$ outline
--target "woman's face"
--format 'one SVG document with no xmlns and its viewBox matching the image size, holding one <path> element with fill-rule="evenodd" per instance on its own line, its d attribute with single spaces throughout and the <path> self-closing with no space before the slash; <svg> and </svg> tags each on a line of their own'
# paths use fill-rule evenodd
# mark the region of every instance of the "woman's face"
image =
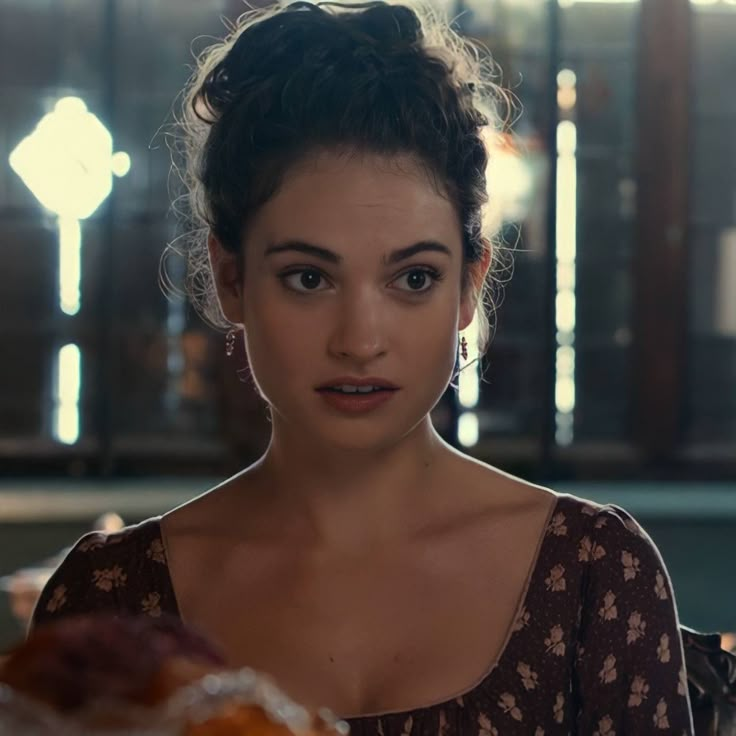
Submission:
<svg viewBox="0 0 736 736">
<path fill-rule="evenodd" d="M 234 267 L 216 269 L 221 304 L 228 320 L 244 324 L 246 348 L 254 381 L 271 407 L 275 433 L 282 423 L 304 436 L 355 450 L 378 442 L 393 444 L 418 426 L 441 398 L 452 376 L 457 348 L 457 333 L 472 320 L 474 304 L 461 304 L 460 288 L 462 256 L 461 225 L 454 205 L 435 191 L 427 176 L 410 157 L 392 161 L 372 154 L 348 157 L 324 151 L 290 170 L 277 194 L 260 209 L 249 228 L 244 242 L 245 264 L 243 284 L 235 284 Z M 381 377 L 400 387 L 389 401 L 366 413 L 347 415 L 333 408 L 315 388 L 340 376 Z M 433 246 L 391 263 L 392 254 L 421 242 Z"/>
</svg>

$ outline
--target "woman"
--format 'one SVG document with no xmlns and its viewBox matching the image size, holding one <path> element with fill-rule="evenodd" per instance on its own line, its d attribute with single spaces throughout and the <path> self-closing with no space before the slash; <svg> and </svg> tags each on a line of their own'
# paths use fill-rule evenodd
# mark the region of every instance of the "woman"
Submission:
<svg viewBox="0 0 736 736">
<path fill-rule="evenodd" d="M 626 511 L 528 484 L 459 452 L 440 439 L 429 418 L 456 366 L 457 336 L 477 315 L 484 350 L 489 332 L 483 307 L 493 250 L 480 224 L 486 198 L 486 137 L 498 120 L 490 103 L 503 99 L 469 47 L 439 21 L 401 6 L 374 3 L 345 7 L 298 2 L 286 8 L 249 13 L 227 41 L 204 56 L 185 100 L 185 125 L 192 210 L 204 234 L 191 253 L 193 293 L 206 316 L 228 326 L 227 352 L 242 330 L 254 384 L 271 410 L 271 440 L 263 456 L 240 473 L 180 508 L 117 533 L 85 535 L 74 547 L 48 584 L 36 608 L 34 623 L 95 608 L 173 614 L 206 633 L 228 653 L 233 666 L 247 665 L 272 674 L 290 695 L 310 707 L 327 706 L 349 722 L 354 734 L 582 734 L 692 734 L 692 726 L 675 601 L 667 570 L 652 540 Z"/>
</svg>

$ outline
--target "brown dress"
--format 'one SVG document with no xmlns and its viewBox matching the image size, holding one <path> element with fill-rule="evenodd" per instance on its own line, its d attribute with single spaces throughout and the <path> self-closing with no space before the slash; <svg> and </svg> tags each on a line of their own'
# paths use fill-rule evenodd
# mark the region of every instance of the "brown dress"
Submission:
<svg viewBox="0 0 736 736">
<path fill-rule="evenodd" d="M 629 513 L 614 504 L 601 505 L 569 494 L 560 494 L 551 511 L 512 624 L 499 658 L 470 690 L 411 711 L 371 714 L 347 720 L 355 736 L 531 736 L 640 736 L 656 734 L 690 736 L 694 734 L 677 609 L 669 575 L 655 543 Z M 45 587 L 34 613 L 34 626 L 64 615 L 103 609 L 145 613 L 154 617 L 163 612 L 179 615 L 160 529 L 160 516 L 114 533 L 88 533 L 77 542 Z"/>
</svg>

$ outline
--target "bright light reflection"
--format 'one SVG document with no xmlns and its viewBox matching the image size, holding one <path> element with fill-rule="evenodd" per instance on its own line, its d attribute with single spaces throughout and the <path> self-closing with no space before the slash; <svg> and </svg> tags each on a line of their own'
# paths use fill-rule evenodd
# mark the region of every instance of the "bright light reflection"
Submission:
<svg viewBox="0 0 736 736">
<path fill-rule="evenodd" d="M 476 412 L 463 412 L 460 416 L 458 423 L 458 440 L 459 444 L 465 447 L 470 447 L 474 446 L 478 443 L 479 433 L 479 421 Z"/>
<path fill-rule="evenodd" d="M 113 153 L 113 142 L 111 134 L 100 120 L 88 110 L 84 101 L 77 97 L 69 96 L 58 100 L 53 110 L 42 117 L 33 131 L 19 142 L 9 155 L 9 164 L 44 207 L 57 215 L 59 244 L 58 275 L 60 309 L 67 315 L 76 315 L 80 309 L 81 279 L 81 220 L 88 218 L 110 194 L 113 175 L 124 176 L 131 168 L 130 156 L 123 152 Z M 81 381 L 79 348 L 70 343 L 61 349 L 57 358 L 53 434 L 61 442 L 72 445 L 79 438 L 79 400 Z"/>
<path fill-rule="evenodd" d="M 577 104 L 576 80 L 576 75 L 571 69 L 564 69 L 559 72 L 557 77 L 558 89 L 558 96 L 557 94 L 558 106 L 563 110 L 572 110 Z"/>
<path fill-rule="evenodd" d="M 557 134 L 557 138 L 558 154 L 565 156 L 570 155 L 575 153 L 577 145 L 577 129 L 575 124 L 570 121 L 563 121 L 558 125 Z"/>
<path fill-rule="evenodd" d="M 559 0 L 559 5 L 564 8 L 571 7 L 576 4 L 607 4 L 611 5 L 624 4 L 632 4 L 640 1 L 638 0 Z"/>
<path fill-rule="evenodd" d="M 556 362 L 557 370 L 565 374 L 570 374 L 574 371 L 575 357 L 575 350 L 570 346 L 561 346 L 557 349 Z"/>
<path fill-rule="evenodd" d="M 555 392 L 556 403 L 558 411 L 562 414 L 567 414 L 571 415 L 575 405 L 575 382 L 573 376 L 567 376 L 562 378 L 558 378 L 556 383 Z"/>
<path fill-rule="evenodd" d="M 113 153 L 113 142 L 111 134 L 80 98 L 69 96 L 58 100 L 53 110 L 41 119 L 33 132 L 20 141 L 9 156 L 10 165 L 44 207 L 57 215 L 59 231 L 59 301 L 61 310 L 67 315 L 76 315 L 80 309 L 81 251 L 81 234 L 79 221 L 91 216 L 112 190 L 112 175 L 123 176 L 130 170 L 130 158 L 126 152 Z"/>
<path fill-rule="evenodd" d="M 573 120 L 563 120 L 557 126 L 557 197 L 556 220 L 557 261 L 556 265 L 557 281 L 557 291 L 555 303 L 555 314 L 557 333 L 557 349 L 555 370 L 556 442 L 560 445 L 569 445 L 574 440 L 574 413 L 576 397 L 575 369 L 576 289 L 577 211 L 577 129 Z M 558 105 L 567 113 L 572 114 L 577 101 L 576 92 L 576 75 L 571 69 L 562 69 L 558 75 Z"/>
<path fill-rule="evenodd" d="M 575 72 L 570 69 L 563 69 L 558 72 L 557 78 L 557 82 L 559 86 L 575 86 L 577 78 Z"/>
<path fill-rule="evenodd" d="M 80 429 L 79 405 L 81 382 L 81 355 L 77 344 L 67 344 L 60 349 L 57 358 L 56 372 L 55 401 L 53 432 L 56 439 L 65 444 L 73 444 L 79 439 Z"/>
<path fill-rule="evenodd" d="M 558 90 L 557 101 L 559 107 L 564 110 L 571 110 L 577 105 L 577 93 L 575 88 L 570 88 L 562 87 Z"/>
<path fill-rule="evenodd" d="M 525 219 L 533 203 L 534 187 L 534 175 L 533 164 L 527 153 L 521 151 L 515 140 L 509 135 L 494 135 L 485 130 L 483 136 L 489 152 L 486 174 L 488 182 L 503 182 L 503 186 L 496 187 L 495 192 L 484 209 L 484 227 L 491 231 L 496 231 L 505 223 L 521 222 Z"/>
<path fill-rule="evenodd" d="M 576 277 L 574 264 L 558 262 L 557 269 L 557 288 L 561 291 L 570 290 L 574 291 L 576 286 Z"/>
<path fill-rule="evenodd" d="M 558 290 L 556 301 L 556 326 L 559 331 L 564 332 L 573 333 L 576 325 L 576 296 L 574 291 L 570 290 Z"/>
<path fill-rule="evenodd" d="M 576 178 L 576 158 L 574 153 L 565 159 L 560 158 L 558 165 L 558 191 L 557 214 L 557 247 L 559 260 L 566 264 L 575 260 L 576 250 L 577 185 Z"/>
<path fill-rule="evenodd" d="M 114 175 L 118 177 L 123 177 L 130 171 L 131 165 L 131 160 L 129 155 L 124 152 L 115 152 L 111 159 L 111 170 Z"/>
<path fill-rule="evenodd" d="M 479 378 L 478 363 L 475 363 L 461 371 L 458 378 L 458 400 L 461 407 L 471 409 L 477 405 L 479 400 Z M 478 345 L 478 327 L 477 320 L 475 316 L 469 326 L 462 332 L 467 342 L 468 356 L 468 362 L 475 361 L 479 354 Z"/>
<path fill-rule="evenodd" d="M 79 220 L 71 218 L 60 217 L 58 222 L 59 230 L 59 298 L 61 310 L 66 314 L 72 316 L 78 313 L 80 305 L 81 257 L 81 232 Z"/>
<path fill-rule="evenodd" d="M 478 405 L 480 388 L 479 375 L 479 361 L 467 366 L 462 365 L 465 361 L 461 358 L 461 371 L 458 376 L 457 400 L 460 406 L 471 410 L 462 412 L 457 427 L 457 437 L 460 444 L 466 447 L 471 447 L 477 444 L 479 436 L 479 422 L 477 414 L 472 409 Z M 467 363 L 469 364 L 479 358 L 479 333 L 476 315 L 462 333 L 467 343 Z"/>
<path fill-rule="evenodd" d="M 12 167 L 43 206 L 61 217 L 87 219 L 111 193 L 113 173 L 124 175 L 130 169 L 130 158 L 125 154 L 113 154 L 113 141 L 109 131 L 94 114 L 88 111 L 85 102 L 76 96 L 59 99 L 54 109 L 40 120 L 33 132 L 22 140 L 10 154 L 9 160 Z"/>
<path fill-rule="evenodd" d="M 592 4 L 603 4 L 614 5 L 633 4 L 641 1 L 639 0 L 558 0 L 560 8 L 568 8 L 575 5 Z M 736 0 L 690 0 L 692 5 L 701 6 L 736 6 Z"/>
</svg>

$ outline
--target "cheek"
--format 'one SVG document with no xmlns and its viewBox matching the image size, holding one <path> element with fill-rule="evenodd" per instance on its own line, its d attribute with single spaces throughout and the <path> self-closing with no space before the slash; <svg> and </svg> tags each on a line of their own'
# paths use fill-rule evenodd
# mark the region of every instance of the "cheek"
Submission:
<svg viewBox="0 0 736 736">
<path fill-rule="evenodd" d="M 284 388 L 304 379 L 308 366 L 313 365 L 324 339 L 315 325 L 310 323 L 309 329 L 305 329 L 304 320 L 295 319 L 295 313 L 291 310 L 279 309 L 277 305 L 259 306 L 259 317 L 246 323 L 246 348 L 251 368 L 257 381 L 264 391 L 272 386 Z"/>
<path fill-rule="evenodd" d="M 435 375 L 441 376 L 443 380 L 445 379 L 449 380 L 455 367 L 458 339 L 454 322 L 447 324 L 437 328 L 434 339 L 431 346 L 427 348 L 428 359 L 431 354 L 431 361 L 430 365 L 436 366 Z"/>
<path fill-rule="evenodd" d="M 455 351 L 457 344 L 457 318 L 450 304 L 428 315 L 418 323 L 413 323 L 405 329 L 401 330 L 397 339 L 401 344 L 397 348 L 397 352 L 401 354 L 402 368 L 408 375 L 420 373 L 428 378 L 428 387 L 439 381 L 449 380 L 455 365 Z"/>
</svg>

